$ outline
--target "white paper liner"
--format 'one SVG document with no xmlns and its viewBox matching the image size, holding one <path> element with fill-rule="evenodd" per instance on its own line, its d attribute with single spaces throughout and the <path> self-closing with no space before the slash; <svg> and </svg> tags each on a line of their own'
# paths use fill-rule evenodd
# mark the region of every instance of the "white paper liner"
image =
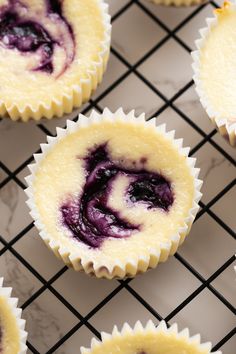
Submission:
<svg viewBox="0 0 236 354">
<path fill-rule="evenodd" d="M 178 327 L 176 323 L 167 328 L 165 321 L 161 321 L 157 327 L 154 324 L 150 319 L 144 327 L 138 320 L 132 329 L 127 322 L 125 323 L 120 332 L 116 325 L 113 329 L 112 334 L 108 334 L 104 332 L 101 333 L 102 338 L 101 342 L 94 338 L 92 339 L 91 344 L 91 348 L 87 348 L 81 347 L 81 354 L 88 354 L 92 353 L 95 348 L 102 348 L 104 343 L 111 342 L 116 339 L 123 337 L 125 343 L 126 339 L 128 344 L 129 338 L 137 336 L 141 334 L 146 334 L 154 337 L 160 334 L 170 338 L 170 343 L 174 338 L 179 339 L 185 343 L 192 345 L 195 350 L 199 350 L 199 353 L 206 354 L 211 353 L 212 346 L 211 342 L 201 343 L 201 338 L 200 334 L 190 336 L 188 327 L 181 331 L 178 331 Z M 216 352 L 212 352 L 212 354 L 222 354 L 221 350 Z M 139 340 L 138 345 L 140 346 L 141 344 Z M 104 354 L 108 354 L 106 351 Z"/>
<path fill-rule="evenodd" d="M 72 267 L 78 271 L 84 270 L 88 275 L 94 275 L 99 278 L 103 277 L 110 279 L 115 278 L 134 277 L 136 274 L 146 272 L 148 269 L 156 267 L 158 263 L 166 261 L 169 256 L 174 254 L 178 248 L 183 242 L 190 229 L 199 208 L 198 203 L 201 197 L 200 189 L 203 182 L 198 179 L 200 169 L 194 167 L 197 159 L 188 157 L 190 148 L 182 148 L 183 139 L 174 139 L 175 131 L 166 132 L 166 128 L 165 124 L 158 126 L 156 124 L 156 118 L 149 121 L 145 121 L 145 115 L 143 114 L 136 118 L 133 110 L 126 115 L 122 108 L 113 113 L 106 108 L 101 115 L 93 111 L 89 118 L 80 114 L 77 122 L 67 120 L 67 129 L 57 128 L 57 137 L 47 137 L 48 144 L 41 144 L 42 153 L 34 155 L 36 163 L 28 166 L 32 174 L 25 178 L 29 187 L 25 191 L 28 197 L 27 204 L 30 209 L 30 213 L 35 222 L 35 224 L 39 231 L 40 236 L 57 257 L 63 260 L 65 264 Z M 141 124 L 156 130 L 167 138 L 170 144 L 173 144 L 180 154 L 186 157 L 186 162 L 189 167 L 191 175 L 194 177 L 194 184 L 195 190 L 193 204 L 182 226 L 175 235 L 171 236 L 169 242 L 164 243 L 157 249 L 151 249 L 148 257 L 141 257 L 134 259 L 129 258 L 123 263 L 118 259 L 114 259 L 112 269 L 105 264 L 94 264 L 92 259 L 85 259 L 78 254 L 71 253 L 69 249 L 62 247 L 59 242 L 54 240 L 45 230 L 45 228 L 40 220 L 40 216 L 35 205 L 34 198 L 33 181 L 41 160 L 45 158 L 49 152 L 58 141 L 68 135 L 79 130 L 81 127 L 108 120 L 109 121 L 120 121 L 131 122 L 134 124 Z"/>
<path fill-rule="evenodd" d="M 79 108 L 84 103 L 88 101 L 100 82 L 102 81 L 103 75 L 106 69 L 110 53 L 111 31 L 111 18 L 108 12 L 108 4 L 103 0 L 97 0 L 98 6 L 100 7 L 104 26 L 104 38 L 101 44 L 101 50 L 98 54 L 98 59 L 91 63 L 91 69 L 86 72 L 88 78 L 79 81 L 70 88 L 70 93 L 64 93 L 61 100 L 52 97 L 51 103 L 48 105 L 44 102 L 38 102 L 37 108 L 33 108 L 31 104 L 26 104 L 24 108 L 19 108 L 18 105 L 13 103 L 7 106 L 0 98 L 0 117 L 7 116 L 15 121 L 19 119 L 26 122 L 30 119 L 39 120 L 42 118 L 50 119 L 54 117 L 61 117 L 65 114 L 71 113 L 74 108 Z"/>
<path fill-rule="evenodd" d="M 181 7 L 197 5 L 201 4 L 207 1 L 205 0 L 148 0 L 155 4 L 159 5 L 172 6 Z"/>
<path fill-rule="evenodd" d="M 16 320 L 17 327 L 19 328 L 20 346 L 20 350 L 18 354 L 25 354 L 27 351 L 26 341 L 27 337 L 27 333 L 25 330 L 25 322 L 26 321 L 21 318 L 22 310 L 18 308 L 17 309 L 18 299 L 16 298 L 11 298 L 12 288 L 7 287 L 3 287 L 3 278 L 0 278 L 0 297 L 4 297 L 8 304 Z"/>
<path fill-rule="evenodd" d="M 218 22 L 218 18 L 215 12 L 214 17 L 206 19 L 207 26 L 199 31 L 201 37 L 194 42 L 198 50 L 193 51 L 192 54 L 193 62 L 192 66 L 194 74 L 193 77 L 196 87 L 197 94 L 199 95 L 200 101 L 203 107 L 206 111 L 209 117 L 220 133 L 232 146 L 236 146 L 236 123 L 229 123 L 228 119 L 221 116 L 219 112 L 216 111 L 209 101 L 204 91 L 202 83 L 200 77 L 200 64 L 201 48 L 203 48 L 208 37 L 211 33 L 211 29 L 216 26 L 217 26 Z M 236 5 L 234 1 L 234 3 L 230 2 L 232 7 L 236 12 Z M 229 2 L 225 2 L 222 9 L 226 6 L 228 6 Z"/>
</svg>

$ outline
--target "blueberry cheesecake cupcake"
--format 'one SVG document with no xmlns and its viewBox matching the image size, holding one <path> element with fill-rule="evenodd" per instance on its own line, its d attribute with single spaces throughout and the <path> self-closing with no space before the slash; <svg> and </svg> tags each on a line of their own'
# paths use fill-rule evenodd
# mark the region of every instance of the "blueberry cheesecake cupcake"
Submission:
<svg viewBox="0 0 236 354">
<path fill-rule="evenodd" d="M 17 304 L 18 300 L 15 298 L 11 298 L 11 293 L 12 289 L 3 287 L 3 278 L 0 278 L 0 354 L 23 354 L 27 352 L 26 342 L 27 334 L 24 330 L 25 325 L 25 321 L 21 319 L 21 309 L 17 308 Z"/>
<path fill-rule="evenodd" d="M 149 321 L 145 327 L 138 321 L 135 325 L 133 330 L 126 322 L 120 332 L 115 325 L 112 334 L 102 333 L 102 342 L 100 342 L 95 339 L 92 340 L 90 349 L 81 348 L 81 354 L 159 354 L 210 354 L 212 346 L 210 342 L 205 343 L 201 343 L 200 335 L 190 336 L 188 328 L 179 332 L 176 324 L 171 325 L 171 327 L 167 328 L 166 324 L 163 320 L 156 328 L 152 321 Z M 222 354 L 219 350 L 213 354 Z"/>
<path fill-rule="evenodd" d="M 234 44 L 236 40 L 236 4 L 228 1 L 223 4 L 222 8 L 214 10 L 215 17 L 207 19 L 207 27 L 200 31 L 201 38 L 196 41 L 197 50 L 192 53 L 193 59 L 194 80 L 196 85 L 196 89 L 199 96 L 200 100 L 208 115 L 220 133 L 232 146 L 236 146 L 236 92 L 234 87 L 236 83 L 235 73 L 236 69 L 235 57 L 236 53 L 236 48 Z"/>
<path fill-rule="evenodd" d="M 202 182 L 197 179 L 199 170 L 194 168 L 195 159 L 187 157 L 189 149 L 182 148 L 182 140 L 173 140 L 174 132 L 166 133 L 164 126 L 156 127 L 155 119 L 147 123 L 143 114 L 136 119 L 133 111 L 126 115 L 120 110 L 113 114 L 106 108 L 101 115 L 93 112 L 89 118 L 80 115 L 77 123 L 68 121 L 66 129 L 57 129 L 57 137 L 48 139 L 48 143 L 41 146 L 43 154 L 35 155 L 36 164 L 29 166 L 32 174 L 26 179 L 29 186 L 26 192 L 29 198 L 28 203 L 33 218 L 42 238 L 58 257 L 62 258 L 65 263 L 77 270 L 83 270 L 89 274 L 108 278 L 133 276 L 156 266 L 158 262 L 162 262 L 175 252 L 189 231 L 198 208 L 198 202 L 201 195 L 199 191 Z"/>
<path fill-rule="evenodd" d="M 110 17 L 107 12 L 108 5 L 102 0 L 0 0 L 0 79 L 1 85 L 0 108 L 0 116 L 8 116 L 14 120 L 20 119 L 26 122 L 30 117 L 37 120 L 43 117 L 50 118 L 68 113 L 88 100 L 102 78 L 109 56 L 111 24 L 110 26 Z"/>
</svg>

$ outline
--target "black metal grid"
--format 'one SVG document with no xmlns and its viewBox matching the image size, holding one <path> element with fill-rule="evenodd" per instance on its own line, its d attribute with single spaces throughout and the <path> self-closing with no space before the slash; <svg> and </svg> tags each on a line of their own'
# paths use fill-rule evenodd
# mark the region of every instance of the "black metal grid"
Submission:
<svg viewBox="0 0 236 354">
<path fill-rule="evenodd" d="M 208 135 L 197 125 L 182 111 L 176 106 L 175 101 L 190 88 L 194 85 L 192 79 L 169 99 L 168 99 L 145 77 L 139 72 L 139 66 L 142 64 L 167 41 L 172 38 L 185 50 L 190 53 L 192 49 L 178 36 L 178 32 L 209 4 L 214 8 L 219 6 L 213 1 L 192 8 L 192 12 L 179 24 L 172 30 L 167 27 L 161 20 L 149 10 L 145 3 L 138 0 L 130 0 L 127 4 L 120 9 L 112 18 L 112 22 L 116 21 L 123 14 L 132 6 L 137 6 L 149 16 L 151 20 L 160 26 L 166 33 L 165 37 L 152 48 L 140 59 L 132 66 L 113 46 L 110 51 L 124 64 L 127 69 L 117 80 L 95 99 L 91 99 L 88 106 L 81 112 L 85 114 L 94 108 L 101 112 L 100 101 L 119 85 L 132 73 L 133 73 L 159 97 L 165 102 L 153 116 L 155 117 L 161 114 L 166 108 L 170 107 L 185 121 L 196 131 L 201 135 L 202 139 L 190 152 L 190 156 L 196 153 L 204 144 L 209 143 L 235 167 L 236 161 L 219 145 L 212 139 L 217 132 L 214 128 Z M 142 304 L 158 321 L 162 319 L 161 315 L 136 292 L 130 285 L 131 279 L 117 281 L 117 287 L 84 317 L 53 287 L 54 282 L 60 278 L 69 269 L 64 265 L 51 279 L 47 280 L 12 247 L 21 239 L 33 228 L 33 221 L 27 226 L 8 243 L 0 234 L 0 241 L 4 247 L 0 250 L 0 257 L 8 250 L 37 278 L 42 285 L 33 295 L 24 302 L 22 309 L 24 310 L 43 293 L 47 290 L 54 294 L 63 305 L 77 317 L 78 323 L 56 343 L 47 352 L 47 354 L 56 352 L 59 347 L 64 343 L 78 330 L 85 325 L 91 332 L 91 337 L 94 336 L 100 339 L 100 332 L 90 323 L 90 319 L 124 288 Z M 200 286 L 179 305 L 168 314 L 164 319 L 168 322 L 206 288 L 215 296 L 234 314 L 236 314 L 236 309 L 220 292 L 215 289 L 211 283 L 225 270 L 229 267 L 232 267 L 235 257 L 232 249 L 232 256 L 218 269 L 208 278 L 204 278 L 197 270 L 178 253 L 175 254 L 175 258 L 185 267 L 201 282 Z M 233 230 L 212 211 L 211 207 L 217 202 L 230 190 L 236 185 L 236 179 L 234 179 L 219 193 L 207 204 L 200 202 L 201 209 L 197 215 L 196 220 L 206 213 L 212 218 L 231 236 L 236 239 L 235 231 Z M 13 171 L 10 171 L 8 167 L 0 161 L 0 168 L 4 171 L 7 176 L 0 184 L 0 189 L 12 180 L 21 188 L 25 190 L 26 186 L 19 178 L 18 174 L 23 171 L 26 166 L 34 160 L 32 155 Z M 236 334 L 236 328 L 232 328 L 230 332 L 224 337 L 214 346 L 213 350 L 218 350 L 232 337 Z M 37 128 L 46 134 L 51 135 L 50 131 L 42 123 L 37 124 Z M 39 353 L 29 341 L 27 343 L 29 349 L 34 353 Z"/>
</svg>

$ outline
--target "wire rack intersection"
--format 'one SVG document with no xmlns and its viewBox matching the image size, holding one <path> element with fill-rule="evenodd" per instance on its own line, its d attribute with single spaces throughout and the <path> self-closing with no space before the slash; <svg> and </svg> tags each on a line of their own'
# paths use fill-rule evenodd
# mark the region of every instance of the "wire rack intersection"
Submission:
<svg viewBox="0 0 236 354">
<path fill-rule="evenodd" d="M 133 6 L 137 7 L 146 14 L 146 16 L 165 32 L 165 36 L 160 40 L 139 59 L 136 63 L 132 64 L 113 46 L 111 48 L 111 53 L 123 64 L 126 69 L 124 73 L 117 79 L 96 98 L 90 100 L 89 104 L 83 109 L 82 113 L 86 115 L 92 108 L 102 112 L 103 108 L 99 103 L 125 80 L 129 75 L 133 74 L 156 95 L 162 100 L 162 105 L 149 119 L 157 117 L 169 107 L 182 119 L 201 136 L 201 140 L 190 151 L 191 156 L 197 152 L 208 142 L 215 149 L 231 164 L 235 167 L 236 163 L 232 156 L 226 151 L 213 139 L 218 132 L 213 128 L 208 134 L 199 126 L 195 123 L 176 105 L 176 101 L 194 85 L 191 79 L 169 99 L 139 71 L 139 67 L 153 54 L 159 50 L 169 39 L 172 39 L 189 54 L 193 49 L 179 37 L 178 32 L 200 13 L 209 5 L 213 8 L 218 8 L 218 3 L 212 1 L 193 8 L 189 15 L 184 18 L 174 29 L 170 29 L 158 16 L 151 11 L 144 1 L 135 0 L 131 0 L 121 7 L 112 17 L 112 24 L 116 21 L 128 11 Z M 60 292 L 55 289 L 53 285 L 68 269 L 65 265 L 47 281 L 14 247 L 34 226 L 33 221 L 7 242 L 4 237 L 0 235 L 0 243 L 3 247 L 0 251 L 0 259 L 8 250 L 25 267 L 37 278 L 42 286 L 28 298 L 21 306 L 23 311 L 41 295 L 46 291 L 51 292 L 78 320 L 76 324 L 50 348 L 46 352 L 47 354 L 52 353 L 56 353 L 67 340 L 82 327 L 86 326 L 91 333 L 91 337 L 94 336 L 100 339 L 100 333 L 91 322 L 92 317 L 105 306 L 123 289 L 125 289 L 156 318 L 157 322 L 163 319 L 156 308 L 152 306 L 133 288 L 131 279 L 117 281 L 117 285 L 114 290 L 110 293 L 88 313 L 84 316 L 64 298 Z M 211 276 L 207 278 L 203 276 L 185 259 L 177 252 L 174 257 L 200 282 L 200 286 L 166 316 L 164 319 L 168 322 L 204 290 L 207 289 L 216 297 L 235 315 L 236 310 L 232 303 L 223 296 L 211 283 L 229 267 L 233 267 L 235 257 L 232 249 L 232 256 L 214 272 Z M 235 231 L 220 218 L 211 208 L 227 193 L 236 185 L 235 179 L 228 184 L 211 200 L 207 203 L 200 202 L 201 208 L 195 220 L 197 220 L 206 214 L 222 227 L 232 238 L 236 239 Z M 23 190 L 27 187 L 18 176 L 33 160 L 33 156 L 31 155 L 12 172 L 3 162 L 0 162 L 0 167 L 6 177 L 0 182 L 0 191 L 12 180 Z M 236 334 L 236 329 L 232 328 L 219 342 L 215 344 L 213 350 L 219 349 Z M 47 135 L 53 135 L 43 122 L 36 125 L 37 129 Z M 28 347 L 32 353 L 40 353 L 29 340 L 27 343 Z M 11 285 L 14 286 L 14 280 Z"/>
</svg>

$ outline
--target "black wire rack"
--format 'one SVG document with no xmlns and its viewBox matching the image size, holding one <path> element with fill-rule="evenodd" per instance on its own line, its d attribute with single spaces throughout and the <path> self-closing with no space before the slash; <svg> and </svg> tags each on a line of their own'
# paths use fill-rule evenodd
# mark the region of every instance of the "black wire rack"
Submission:
<svg viewBox="0 0 236 354">
<path fill-rule="evenodd" d="M 111 54 L 123 67 L 122 73 L 106 87 L 102 84 L 98 92 L 81 111 L 84 114 L 90 113 L 91 108 L 101 112 L 107 97 L 124 83 L 126 79 L 133 75 L 163 103 L 148 118 L 161 117 L 162 113 L 170 109 L 189 127 L 195 131 L 199 137 L 198 142 L 191 148 L 190 155 L 197 155 L 207 144 L 211 146 L 213 153 L 217 153 L 221 160 L 233 168 L 233 178 L 224 184 L 220 190 L 208 200 L 199 202 L 201 208 L 197 216 L 191 233 L 203 232 L 199 225 L 203 218 L 207 218 L 220 229 L 220 238 L 226 241 L 221 241 L 224 258 L 206 274 L 201 274 L 195 260 L 188 259 L 181 248 L 175 256 L 165 264 L 175 262 L 181 267 L 180 276 L 186 277 L 191 276 L 197 285 L 172 308 L 164 311 L 162 303 L 154 303 L 146 299 L 145 289 L 155 282 L 155 272 L 160 273 L 165 265 L 159 265 L 157 271 L 152 271 L 133 280 L 114 281 L 109 283 L 107 292 L 99 296 L 99 300 L 92 309 L 79 309 L 64 293 L 57 284 L 67 273 L 72 271 L 58 261 L 55 268 L 48 260 L 48 256 L 53 263 L 54 257 L 44 248 L 42 262 L 46 262 L 48 268 L 52 268 L 46 276 L 42 274 L 40 267 L 33 264 L 22 248 L 25 246 L 29 255 L 35 252 L 32 242 L 27 249 L 27 244 L 30 236 L 35 241 L 38 236 L 37 231 L 29 218 L 26 226 L 21 229 L 8 230 L 8 236 L 0 235 L 0 272 L 5 278 L 5 284 L 13 287 L 13 294 L 19 297 L 23 315 L 27 320 L 27 329 L 29 333 L 28 343 L 29 353 L 56 353 L 60 354 L 79 353 L 79 345 L 88 345 L 88 337 L 94 337 L 101 338 L 99 320 L 94 320 L 111 302 L 120 309 L 125 305 L 122 299 L 115 301 L 124 290 L 139 304 L 140 308 L 136 315 L 130 313 L 129 308 L 125 306 L 126 316 L 125 320 L 129 322 L 130 318 L 141 321 L 150 316 L 157 324 L 162 318 L 169 324 L 175 321 L 179 321 L 187 326 L 195 314 L 189 315 L 186 309 L 194 302 L 203 297 L 206 303 L 217 300 L 221 310 L 216 307 L 214 311 L 222 315 L 222 311 L 227 311 L 227 321 L 222 316 L 222 322 L 216 323 L 212 320 L 211 326 L 214 325 L 218 334 L 217 340 L 213 341 L 213 350 L 223 349 L 225 354 L 236 354 L 236 343 L 235 339 L 236 329 L 234 325 L 236 309 L 232 300 L 236 295 L 226 296 L 222 287 L 215 286 L 215 281 L 231 269 L 232 282 L 236 286 L 235 280 L 236 276 L 233 272 L 234 250 L 231 246 L 231 254 L 223 252 L 224 243 L 233 241 L 235 246 L 235 230 L 228 221 L 222 218 L 214 207 L 223 201 L 225 196 L 235 192 L 235 156 L 233 150 L 224 143 L 213 126 L 209 123 L 210 128 L 207 132 L 178 105 L 178 100 L 193 88 L 192 76 L 181 88 L 176 89 L 173 97 L 167 97 L 152 81 L 145 76 L 140 68 L 154 54 L 161 50 L 168 41 L 173 41 L 188 54 L 195 48 L 184 41 L 179 34 L 186 26 L 192 23 L 208 7 L 212 10 L 219 5 L 213 1 L 188 9 L 188 11 L 174 28 L 170 28 L 161 17 L 155 5 L 151 5 L 147 0 L 111 0 L 115 9 L 112 19 L 113 26 L 134 7 L 143 13 L 152 24 L 162 30 L 163 34 L 161 38 L 156 37 L 156 43 L 150 48 L 135 62 L 131 63 L 116 43 L 112 41 Z M 39 151 L 30 151 L 25 160 L 13 168 L 1 158 L 0 167 L 0 204 L 8 203 L 19 219 L 25 210 L 14 210 L 14 193 L 21 193 L 26 187 L 23 177 L 28 174 L 26 170 L 27 165 L 33 162 L 33 154 Z M 37 318 L 40 309 L 39 305 L 35 305 L 33 310 L 29 310 L 46 293 L 50 295 L 46 303 L 48 309 L 56 301 L 69 313 L 73 314 L 73 324 L 62 332 L 56 326 L 49 321 L 43 331 L 50 334 L 50 340 L 42 346 L 39 338 L 35 341 L 37 334 Z M 54 131 L 51 125 L 56 124 L 63 126 L 66 120 L 62 119 L 48 122 L 43 120 L 39 123 L 32 123 L 32 129 L 40 131 L 40 136 L 53 135 Z M 105 282 L 91 279 L 88 292 L 96 292 L 99 287 L 103 287 Z M 116 323 L 114 318 L 110 318 L 108 309 L 103 313 L 110 331 Z M 66 344 L 73 338 L 80 337 L 73 350 L 66 350 Z M 207 321 L 208 314 L 200 307 L 199 317 L 201 321 Z M 0 124 L 1 140 L 3 140 L 3 134 L 7 134 L 7 127 L 3 127 L 5 120 L 1 120 Z M 22 280 L 19 274 L 26 270 L 30 276 Z M 5 190 L 12 182 L 15 187 L 6 195 Z M 136 279 L 145 287 L 144 291 L 140 291 L 136 283 Z M 83 275 L 75 273 L 72 279 L 78 279 L 78 284 Z M 214 247 L 208 254 L 208 258 L 214 258 Z M 31 276 L 37 283 L 37 287 L 31 286 Z M 15 272 L 14 262 L 17 262 L 20 272 Z M 202 326 L 198 323 L 195 330 L 202 332 Z M 5 261 L 5 267 L 2 260 L 6 255 L 10 255 Z M 54 336 L 53 330 L 59 331 L 59 336 Z M 203 333 L 203 339 L 213 340 Z M 234 202 L 231 206 L 235 213 L 235 197 Z M 204 248 L 204 238 L 199 245 Z M 170 296 L 175 297 L 177 293 L 177 286 L 175 292 Z M 178 61 L 178 57 L 173 57 L 173 62 Z M 45 316 L 47 309 L 39 315 Z M 31 333 L 35 321 L 36 329 Z M 17 126 L 22 123 L 8 123 Z M 25 239 L 24 246 L 18 246 Z M 83 294 L 83 301 L 86 301 L 86 294 Z M 185 131 L 181 130 L 182 136 L 185 137 Z M 29 288 L 28 292 L 24 292 L 24 287 Z M 204 237 L 209 237 L 206 229 Z M 175 9 L 176 13 L 185 10 Z M 75 114 L 69 119 L 76 119 Z M 191 236 L 186 242 L 191 243 Z M 1 155 L 5 153 L 1 147 Z M 21 154 L 20 146 L 17 154 Z M 1 224 L 5 224 L 1 216 Z M 132 92 L 126 93 L 132 97 Z M 145 309 L 145 316 L 141 315 Z M 110 71 L 114 70 L 111 64 Z M 159 287 L 158 280 L 155 286 Z M 121 107 L 123 102 L 118 102 Z M 8 144 L 13 143 L 9 139 Z M 77 296 L 80 302 L 79 292 Z M 7 203 L 4 198 L 8 198 Z"/>
</svg>

